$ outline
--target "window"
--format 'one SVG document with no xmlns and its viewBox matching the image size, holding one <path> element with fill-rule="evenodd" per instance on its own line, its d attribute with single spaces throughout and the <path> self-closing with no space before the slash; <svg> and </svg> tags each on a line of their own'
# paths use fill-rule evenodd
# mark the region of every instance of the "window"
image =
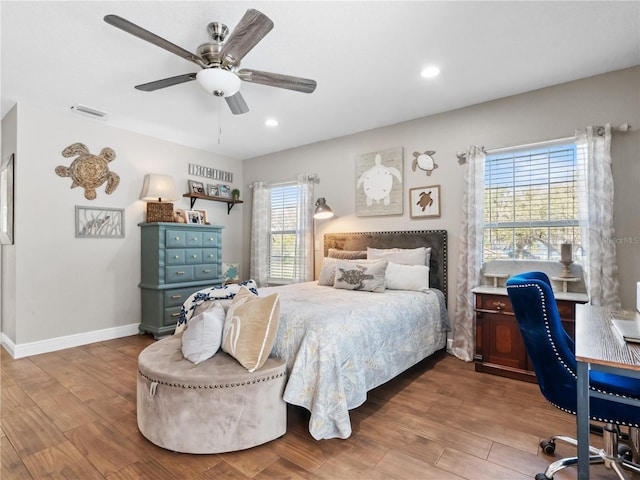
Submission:
<svg viewBox="0 0 640 480">
<path fill-rule="evenodd" d="M 560 260 L 561 243 L 573 243 L 574 256 L 580 255 L 580 233 L 578 222 L 576 163 L 576 146 L 572 144 L 555 145 L 551 143 L 544 147 L 525 151 L 521 150 L 487 156 L 485 160 L 484 183 L 484 218 L 483 260 L 510 259 Z"/>
<path fill-rule="evenodd" d="M 300 271 L 298 244 L 299 246 L 297 227 L 299 186 L 295 183 L 271 186 L 270 199 L 270 225 L 268 277 L 269 283 L 288 283 L 295 279 L 300 277 Z"/>
</svg>

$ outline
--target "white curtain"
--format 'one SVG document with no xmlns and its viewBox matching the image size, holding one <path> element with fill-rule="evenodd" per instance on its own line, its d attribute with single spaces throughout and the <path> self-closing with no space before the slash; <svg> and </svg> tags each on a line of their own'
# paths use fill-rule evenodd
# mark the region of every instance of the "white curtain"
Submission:
<svg viewBox="0 0 640 480">
<path fill-rule="evenodd" d="M 315 175 L 300 174 L 297 179 L 298 193 L 297 212 L 298 212 L 296 228 L 297 232 L 297 240 L 296 251 L 298 267 L 298 276 L 294 279 L 294 283 L 312 281 L 314 280 L 314 270 L 313 257 L 314 253 L 313 246 L 314 239 L 313 234 L 314 193 Z"/>
<path fill-rule="evenodd" d="M 610 305 L 616 307 L 620 306 L 618 271 L 616 260 L 616 249 L 613 213 L 614 187 L 612 173 L 612 160 L 610 152 L 611 142 L 611 127 L 608 123 L 605 127 L 587 127 L 586 131 L 576 132 L 577 158 L 579 222 L 581 234 L 582 246 L 585 251 L 585 281 L 591 305 Z"/>
<path fill-rule="evenodd" d="M 253 187 L 252 220 L 251 223 L 251 242 L 250 277 L 255 280 L 258 287 L 267 286 L 269 251 L 270 213 L 270 191 L 267 185 L 263 182 L 254 182 Z"/>
<path fill-rule="evenodd" d="M 475 348 L 475 324 L 474 297 L 470 290 L 477 285 L 480 274 L 482 254 L 483 236 L 484 182 L 484 164 L 486 155 L 481 147 L 471 146 L 467 153 L 464 174 L 463 214 L 459 247 L 456 310 L 452 327 L 452 342 L 451 353 L 462 360 L 469 361 L 473 360 Z"/>
</svg>

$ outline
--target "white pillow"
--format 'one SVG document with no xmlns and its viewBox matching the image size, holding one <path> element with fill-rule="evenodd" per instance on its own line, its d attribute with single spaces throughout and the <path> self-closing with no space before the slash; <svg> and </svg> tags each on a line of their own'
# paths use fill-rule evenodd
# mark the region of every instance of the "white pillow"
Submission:
<svg viewBox="0 0 640 480">
<path fill-rule="evenodd" d="M 221 345 L 222 341 L 222 336 L 226 315 L 224 308 L 220 303 L 216 302 L 213 307 L 191 318 L 183 332 L 182 339 L 182 350 L 184 358 L 196 364 L 198 364 L 211 357 L 217 352 Z"/>
<path fill-rule="evenodd" d="M 386 288 L 390 289 L 419 291 L 423 292 L 429 290 L 429 267 L 425 265 L 403 265 L 389 262 L 385 274 L 385 278 Z"/>
<path fill-rule="evenodd" d="M 409 265 L 429 265 L 431 251 L 431 247 L 420 247 L 412 249 L 391 248 L 387 249 L 379 249 L 368 247 L 367 250 L 367 259 L 379 259 L 398 264 Z"/>
</svg>

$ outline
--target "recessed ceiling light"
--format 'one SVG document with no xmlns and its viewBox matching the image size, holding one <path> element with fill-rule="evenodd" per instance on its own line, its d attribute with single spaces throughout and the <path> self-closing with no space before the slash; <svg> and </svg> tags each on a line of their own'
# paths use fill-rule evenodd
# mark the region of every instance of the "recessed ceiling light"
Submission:
<svg viewBox="0 0 640 480">
<path fill-rule="evenodd" d="M 425 78 L 433 78 L 439 75 L 440 74 L 440 70 L 438 67 L 434 66 L 429 66 L 424 68 L 421 72 L 421 76 Z"/>
<path fill-rule="evenodd" d="M 274 127 L 278 125 L 278 121 L 276 119 L 270 118 L 265 121 L 265 125 L 270 127 Z"/>
</svg>

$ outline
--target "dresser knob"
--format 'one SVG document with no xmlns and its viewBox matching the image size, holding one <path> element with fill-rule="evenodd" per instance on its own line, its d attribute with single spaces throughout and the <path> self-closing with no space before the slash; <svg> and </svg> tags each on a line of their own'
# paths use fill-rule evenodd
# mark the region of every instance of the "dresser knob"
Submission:
<svg viewBox="0 0 640 480">
<path fill-rule="evenodd" d="M 177 255 L 173 258 L 177 259 L 181 258 Z"/>
<path fill-rule="evenodd" d="M 199 239 L 196 237 L 194 237 L 193 240 L 196 241 Z"/>
<path fill-rule="evenodd" d="M 213 254 L 209 254 L 208 258 L 209 256 L 209 258 L 213 258 Z"/>
<path fill-rule="evenodd" d="M 180 240 L 180 237 L 176 236 L 175 239 L 176 241 Z"/>
<path fill-rule="evenodd" d="M 193 256 L 192 254 L 192 258 L 197 258 L 197 256 L 195 253 Z"/>
</svg>

